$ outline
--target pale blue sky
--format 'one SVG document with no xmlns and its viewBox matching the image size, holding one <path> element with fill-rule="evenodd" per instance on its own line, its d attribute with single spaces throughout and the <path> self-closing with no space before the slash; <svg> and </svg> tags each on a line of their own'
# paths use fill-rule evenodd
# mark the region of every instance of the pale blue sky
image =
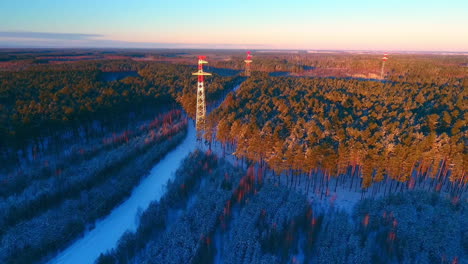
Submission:
<svg viewBox="0 0 468 264">
<path fill-rule="evenodd" d="M 197 1 L 179 0 L 28 0 L 0 0 L 0 46 L 115 47 L 171 47 L 270 48 L 392 50 L 437 50 L 468 51 L 468 1 L 458 0 L 432 1 L 412 0 L 365 1 L 361 0 L 316 0 L 256 1 L 201 0 Z"/>
</svg>

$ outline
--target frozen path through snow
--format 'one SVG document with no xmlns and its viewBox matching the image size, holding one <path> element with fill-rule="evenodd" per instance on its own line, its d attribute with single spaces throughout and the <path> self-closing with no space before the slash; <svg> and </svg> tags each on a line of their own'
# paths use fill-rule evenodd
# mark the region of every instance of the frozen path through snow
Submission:
<svg viewBox="0 0 468 264">
<path fill-rule="evenodd" d="M 60 253 L 53 259 L 49 263 L 79 264 L 94 263 L 100 254 L 115 247 L 118 241 L 126 230 L 135 231 L 137 226 L 137 214 L 139 209 L 146 210 L 152 200 L 159 200 L 165 191 L 165 185 L 169 179 L 173 177 L 181 162 L 189 153 L 195 150 L 196 146 L 196 131 L 192 120 L 188 124 L 188 132 L 186 138 L 175 149 L 170 152 L 152 168 L 148 176 L 146 176 L 132 192 L 130 197 L 121 204 L 112 210 L 112 212 L 104 218 L 96 222 L 95 228 L 87 232 L 70 246 Z"/>
</svg>

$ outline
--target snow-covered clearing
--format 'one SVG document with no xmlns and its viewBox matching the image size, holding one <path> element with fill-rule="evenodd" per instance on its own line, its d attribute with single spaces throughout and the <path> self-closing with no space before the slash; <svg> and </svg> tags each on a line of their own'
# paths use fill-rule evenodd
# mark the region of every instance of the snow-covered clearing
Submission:
<svg viewBox="0 0 468 264">
<path fill-rule="evenodd" d="M 94 229 L 89 231 L 81 238 L 76 241 L 70 246 L 60 253 L 48 263 L 63 263 L 72 264 L 93 263 L 101 254 L 115 247 L 119 239 L 128 230 L 134 232 L 138 224 L 138 212 L 143 211 L 149 206 L 150 202 L 161 198 L 165 190 L 165 185 L 169 179 L 173 177 L 175 172 L 183 158 L 195 149 L 197 145 L 202 149 L 206 149 L 201 142 L 197 143 L 194 122 L 190 121 L 188 125 L 188 133 L 186 139 L 174 150 L 169 153 L 157 164 L 152 168 L 150 173 L 133 191 L 131 195 L 127 200 L 117 207 L 106 217 L 96 222 Z M 213 110 L 219 106 L 224 100 L 214 104 L 209 110 Z M 233 88 L 235 92 L 239 89 L 240 83 Z M 229 160 L 234 161 L 235 157 L 230 157 Z M 220 157 L 223 152 L 216 152 Z"/>
<path fill-rule="evenodd" d="M 127 200 L 117 207 L 106 217 L 96 222 L 95 228 L 85 233 L 83 237 L 79 239 L 53 259 L 48 263 L 62 263 L 71 264 L 75 263 L 79 264 L 92 263 L 98 258 L 100 254 L 115 247 L 119 239 L 127 230 L 134 231 L 138 224 L 137 220 L 138 212 L 146 209 L 149 205 L 151 201 L 159 199 L 163 194 L 165 190 L 165 185 L 169 179 L 173 177 L 181 162 L 186 155 L 194 150 L 196 146 L 196 135 L 193 120 L 188 123 L 188 131 L 187 136 L 182 143 L 169 153 L 159 162 L 152 168 L 148 176 L 142 180 L 138 186 L 134 189 L 131 195 Z"/>
</svg>

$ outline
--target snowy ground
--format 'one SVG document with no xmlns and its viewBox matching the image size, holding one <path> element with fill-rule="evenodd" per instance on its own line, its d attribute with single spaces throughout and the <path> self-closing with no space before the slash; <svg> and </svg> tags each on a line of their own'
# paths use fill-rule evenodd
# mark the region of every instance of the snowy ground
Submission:
<svg viewBox="0 0 468 264">
<path fill-rule="evenodd" d="M 314 193 L 311 189 L 308 195 L 309 201 L 324 208 L 329 208 L 330 205 L 348 212 L 351 212 L 355 205 L 362 199 L 362 195 L 360 189 L 357 190 L 353 187 L 351 191 L 349 188 L 350 183 L 346 180 L 343 184 L 339 184 L 335 193 L 334 188 L 335 181 L 330 182 L 330 190 L 327 196 L 326 194 L 321 196 L 317 189 Z M 214 141 L 210 149 L 217 155 L 225 159 L 235 166 L 241 166 L 247 170 L 247 166 L 239 160 L 233 155 L 234 149 L 233 147 L 227 147 L 223 154 L 223 150 L 222 145 L 218 142 Z M 305 178 L 302 179 L 302 184 L 293 189 L 305 194 L 306 192 Z M 270 172 L 266 172 L 265 179 L 273 180 L 273 177 L 275 177 L 274 181 L 276 182 L 276 177 Z M 286 176 L 282 175 L 280 179 L 280 184 L 287 186 Z M 207 145 L 197 146 L 205 151 L 209 150 Z M 353 186 L 359 183 L 355 182 Z M 354 181 L 359 181 L 358 179 Z"/>
<path fill-rule="evenodd" d="M 389 195 L 389 193 L 393 194 L 408 191 L 405 186 L 403 189 L 397 188 L 397 183 L 387 179 L 380 183 L 375 183 L 363 192 L 361 188 L 361 178 L 355 177 L 353 181 L 350 177 L 340 178 L 335 192 L 335 186 L 337 178 L 330 179 L 328 191 L 324 188 L 322 196 L 319 190 L 319 186 L 317 186 L 315 192 L 312 188 L 312 183 L 307 198 L 312 204 L 326 210 L 333 208 L 345 211 L 351 213 L 358 202 L 366 198 L 381 198 Z M 227 147 L 223 154 L 223 150 L 222 145 L 218 142 L 214 141 L 210 149 L 217 155 L 224 158 L 236 167 L 241 166 L 247 170 L 247 165 L 236 158 L 233 154 L 235 150 L 234 146 Z M 291 188 L 303 194 L 307 194 L 306 176 L 303 175 L 300 182 L 297 186 Z M 413 189 L 427 191 L 431 182 L 431 178 L 422 183 L 418 183 Z M 271 171 L 267 171 L 263 178 L 266 180 L 273 180 L 275 183 L 278 182 L 278 176 L 273 176 Z M 282 174 L 280 178 L 280 185 L 289 186 L 286 175 Z M 447 187 L 449 183 L 439 192 L 450 199 L 450 194 Z M 460 199 L 462 201 L 468 201 L 468 193 L 465 192 Z M 203 150 L 208 150 L 208 145 L 198 146 Z M 386 188 L 392 187 L 391 191 Z M 258 169 L 257 164 L 255 169 Z M 316 177 L 322 177 L 319 175 Z"/>
<path fill-rule="evenodd" d="M 113 210 L 108 216 L 96 222 L 95 228 L 84 234 L 84 236 L 76 241 L 48 263 L 59 263 L 74 264 L 93 263 L 101 254 L 115 247 L 118 241 L 125 231 L 129 230 L 134 231 L 138 225 L 137 218 L 138 212 L 146 209 L 149 205 L 151 201 L 159 199 L 163 194 L 165 190 L 165 185 L 169 179 L 173 177 L 180 164 L 184 157 L 195 149 L 196 145 L 196 131 L 192 120 L 188 125 L 188 131 L 187 136 L 183 142 L 172 151 L 167 154 L 160 162 L 152 168 L 150 174 L 142 180 L 138 186 L 134 189 L 130 197 L 124 202 Z"/>
</svg>

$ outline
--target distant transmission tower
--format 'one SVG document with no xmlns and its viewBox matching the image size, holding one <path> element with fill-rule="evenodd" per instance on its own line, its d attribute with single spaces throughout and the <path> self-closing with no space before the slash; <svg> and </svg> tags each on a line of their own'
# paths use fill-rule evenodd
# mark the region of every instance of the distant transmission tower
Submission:
<svg viewBox="0 0 468 264">
<path fill-rule="evenodd" d="M 251 67 L 252 59 L 251 52 L 249 51 L 247 51 L 247 56 L 246 60 L 243 61 L 247 64 L 245 64 L 245 76 L 250 76 L 251 74 Z"/>
<path fill-rule="evenodd" d="M 384 67 L 385 63 L 388 59 L 387 55 L 388 56 L 387 52 L 386 54 L 385 52 L 384 55 L 382 59 L 382 63 L 381 74 L 381 79 L 384 79 Z"/>
<path fill-rule="evenodd" d="M 198 76 L 197 90 L 197 94 L 196 117 L 196 122 L 197 138 L 200 139 L 202 138 L 205 127 L 206 109 L 205 99 L 204 84 L 204 77 L 212 74 L 203 71 L 203 65 L 209 62 L 205 61 L 206 57 L 204 56 L 198 56 L 198 71 L 192 74 Z"/>
</svg>

